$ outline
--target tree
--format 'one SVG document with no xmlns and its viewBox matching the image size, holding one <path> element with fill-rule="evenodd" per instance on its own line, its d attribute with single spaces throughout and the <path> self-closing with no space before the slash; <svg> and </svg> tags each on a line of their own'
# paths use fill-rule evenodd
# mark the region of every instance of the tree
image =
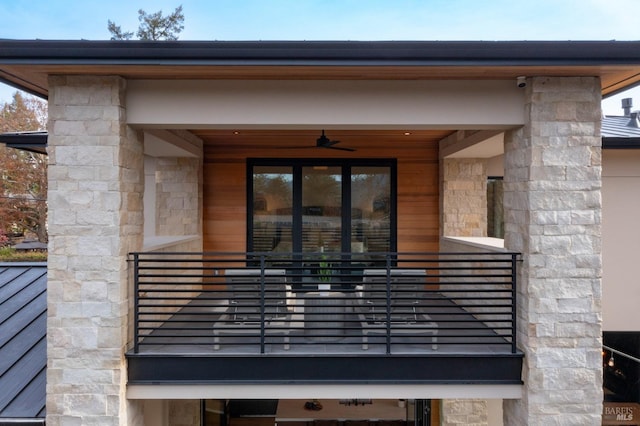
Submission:
<svg viewBox="0 0 640 426">
<path fill-rule="evenodd" d="M 182 9 L 182 4 L 170 14 L 163 18 L 161 10 L 155 13 L 148 14 L 142 9 L 138 10 L 138 18 L 140 22 L 136 35 L 141 40 L 178 40 L 178 35 L 184 28 L 184 15 Z M 110 40 L 128 40 L 132 38 L 134 33 L 132 31 L 126 32 L 121 29 L 115 22 L 108 20 L 108 29 L 112 36 Z"/>
<path fill-rule="evenodd" d="M 0 133 L 28 131 L 44 130 L 46 127 L 47 107 L 45 102 L 32 96 L 24 97 L 21 92 L 15 91 L 12 102 L 3 104 L 0 108 Z"/>
<path fill-rule="evenodd" d="M 47 242 L 46 218 L 47 210 L 46 198 L 47 190 L 47 159 L 46 155 L 9 148 L 0 143 L 0 233 L 8 234 L 30 232 L 36 235 L 39 241 Z M 23 97 L 19 92 L 15 92 L 12 102 L 3 104 L 0 108 L 0 132 L 36 131 L 45 129 L 46 117 L 46 103 L 34 97 Z"/>
</svg>

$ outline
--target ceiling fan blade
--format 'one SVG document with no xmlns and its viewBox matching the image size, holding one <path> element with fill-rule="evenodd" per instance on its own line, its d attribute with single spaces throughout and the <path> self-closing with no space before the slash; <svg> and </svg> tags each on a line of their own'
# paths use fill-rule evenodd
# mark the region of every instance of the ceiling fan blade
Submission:
<svg viewBox="0 0 640 426">
<path fill-rule="evenodd" d="M 328 146 L 325 148 L 339 150 L 345 151 L 354 152 L 356 151 L 356 149 L 344 147 L 335 146 L 331 145 L 333 146 Z"/>
</svg>

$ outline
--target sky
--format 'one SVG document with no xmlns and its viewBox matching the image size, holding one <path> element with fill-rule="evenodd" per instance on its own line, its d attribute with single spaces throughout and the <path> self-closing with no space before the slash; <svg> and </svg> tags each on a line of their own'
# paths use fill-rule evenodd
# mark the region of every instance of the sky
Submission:
<svg viewBox="0 0 640 426">
<path fill-rule="evenodd" d="M 636 0 L 137 0 L 0 0 L 0 14 L 3 18 L 0 35 L 3 39 L 106 40 L 110 38 L 106 22 L 111 19 L 125 31 L 135 31 L 138 26 L 138 8 L 150 13 L 160 11 L 166 15 L 182 4 L 185 20 L 179 40 L 485 40 L 640 40 L 640 1 Z M 640 109 L 640 87 L 602 101 L 605 114 L 621 115 L 620 98 L 633 96 L 635 105 Z M 16 89 L 0 84 L 0 103 L 9 102 Z"/>
</svg>

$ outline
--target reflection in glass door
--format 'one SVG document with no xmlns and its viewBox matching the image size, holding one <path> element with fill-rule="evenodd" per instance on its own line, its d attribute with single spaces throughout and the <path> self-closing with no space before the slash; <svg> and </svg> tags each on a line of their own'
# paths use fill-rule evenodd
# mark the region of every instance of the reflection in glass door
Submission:
<svg viewBox="0 0 640 426">
<path fill-rule="evenodd" d="M 261 252 L 280 252 L 284 253 L 296 251 L 293 245 L 293 168 L 285 166 L 255 166 L 253 172 L 252 185 L 253 189 L 252 194 L 252 237 L 250 241 L 250 251 Z"/>
<path fill-rule="evenodd" d="M 302 252 L 334 252 L 338 253 L 343 251 L 341 230 L 343 218 L 342 205 L 342 167 L 317 166 L 302 167 Z"/>
<path fill-rule="evenodd" d="M 391 233 L 391 178 L 388 167 L 351 167 L 351 220 L 350 253 L 388 252 L 392 250 L 391 245 L 392 240 Z"/>
</svg>

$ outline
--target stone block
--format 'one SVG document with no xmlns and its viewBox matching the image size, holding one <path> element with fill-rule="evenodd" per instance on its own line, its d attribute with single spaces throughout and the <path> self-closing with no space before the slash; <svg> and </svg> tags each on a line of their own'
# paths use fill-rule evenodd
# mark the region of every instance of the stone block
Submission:
<svg viewBox="0 0 640 426">
<path fill-rule="evenodd" d="M 69 411 L 77 415 L 87 415 L 91 416 L 100 413 L 105 413 L 106 405 L 106 399 L 104 395 L 92 394 L 81 394 L 77 395 L 69 394 L 64 396 L 64 403 Z"/>
</svg>

